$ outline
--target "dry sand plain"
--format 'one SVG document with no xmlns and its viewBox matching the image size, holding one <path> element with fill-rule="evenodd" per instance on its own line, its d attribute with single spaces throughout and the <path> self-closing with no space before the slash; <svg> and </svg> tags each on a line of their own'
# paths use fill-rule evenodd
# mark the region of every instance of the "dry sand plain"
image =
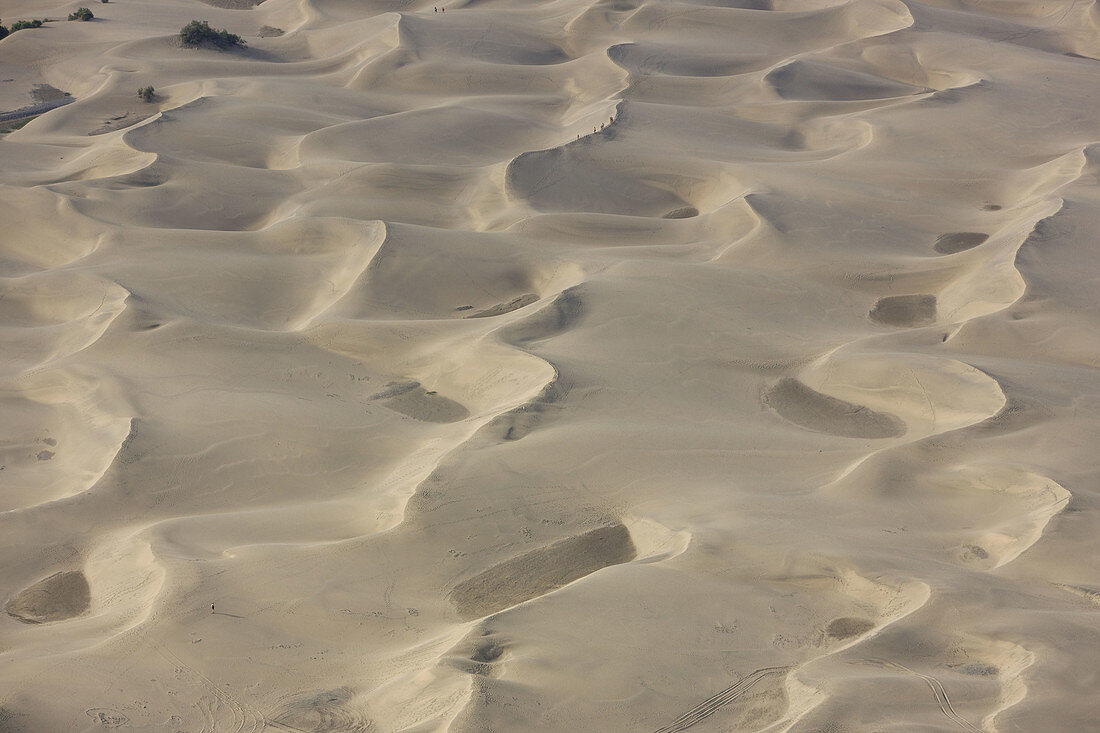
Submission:
<svg viewBox="0 0 1100 733">
<path fill-rule="evenodd" d="M 470 0 L 445 7 L 395 0 L 269 0 L 251 10 L 182 0 L 117 0 L 92 6 L 94 22 L 53 22 L 0 41 L 0 111 L 67 102 L 0 138 L 0 401 L 0 591 L 0 730 L 7 731 L 682 731 L 1075 731 L 1098 730 L 1100 345 L 1100 12 L 1093 0 L 742 0 Z M 174 34 L 194 17 L 245 36 L 246 50 L 183 49 Z M 78 2 L 0 0 L 0 18 L 65 17 Z M 151 104 L 134 92 L 155 85 Z"/>
</svg>

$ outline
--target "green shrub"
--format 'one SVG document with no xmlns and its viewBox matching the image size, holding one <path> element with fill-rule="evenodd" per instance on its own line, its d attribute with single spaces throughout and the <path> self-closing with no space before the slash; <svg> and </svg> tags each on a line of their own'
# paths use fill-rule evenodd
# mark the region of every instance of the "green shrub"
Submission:
<svg viewBox="0 0 1100 733">
<path fill-rule="evenodd" d="M 181 29 L 179 34 L 181 41 L 185 46 L 194 47 L 210 46 L 220 49 L 227 49 L 246 45 L 241 37 L 224 29 L 220 30 L 212 29 L 207 21 L 201 21 L 193 20 Z"/>
<path fill-rule="evenodd" d="M 155 98 L 155 90 L 153 86 L 146 86 L 138 90 L 138 95 L 141 100 L 145 102 L 153 102 Z"/>
<path fill-rule="evenodd" d="M 67 17 L 69 21 L 77 20 L 86 22 L 91 20 L 95 17 L 88 7 L 81 7 Z"/>
<path fill-rule="evenodd" d="M 12 23 L 10 31 L 13 33 L 20 30 L 31 28 L 37 28 L 42 26 L 44 21 L 35 19 L 36 20 L 22 21 L 17 21 Z"/>
<path fill-rule="evenodd" d="M 7 27 L 0 25 L 0 39 L 2 39 L 9 35 L 9 31 Z"/>
</svg>

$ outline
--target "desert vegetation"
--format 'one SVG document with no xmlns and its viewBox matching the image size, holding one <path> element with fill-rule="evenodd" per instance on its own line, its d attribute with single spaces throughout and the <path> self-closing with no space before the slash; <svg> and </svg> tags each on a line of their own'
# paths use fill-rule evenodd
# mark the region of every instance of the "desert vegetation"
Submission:
<svg viewBox="0 0 1100 733">
<path fill-rule="evenodd" d="M 20 30 L 32 28 L 40 28 L 47 20 L 31 19 L 33 20 L 17 21 L 13 22 L 10 28 L 10 34 Z"/>
<path fill-rule="evenodd" d="M 179 33 L 180 39 L 184 46 L 191 47 L 212 47 L 222 50 L 245 46 L 243 38 L 224 29 L 212 29 L 207 21 L 193 20 L 182 28 Z"/>
<path fill-rule="evenodd" d="M 145 102 L 150 103 L 154 101 L 156 96 L 154 87 L 150 85 L 150 86 L 143 87 L 138 90 L 138 95 L 141 100 Z"/>
<path fill-rule="evenodd" d="M 94 19 L 94 15 L 90 9 L 86 7 L 80 7 L 68 16 L 68 21 L 81 21 L 86 22 Z"/>
</svg>

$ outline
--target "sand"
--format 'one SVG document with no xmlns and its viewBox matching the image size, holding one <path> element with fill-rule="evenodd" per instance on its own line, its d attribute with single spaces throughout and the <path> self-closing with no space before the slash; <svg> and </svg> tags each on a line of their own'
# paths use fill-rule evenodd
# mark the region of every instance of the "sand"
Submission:
<svg viewBox="0 0 1100 733">
<path fill-rule="evenodd" d="M 413 0 L 110 0 L 86 24 L 59 20 L 0 40 L 0 406 L 0 731 L 454 731 L 1094 731 L 1100 597 L 1096 446 L 1100 433 L 1100 115 L 1100 17 L 1093 2 L 834 0 L 460 0 L 440 12 Z M 243 36 L 245 49 L 181 48 L 175 33 L 193 18 Z M 77 4 L 0 0 L 2 19 L 64 18 Z"/>
</svg>

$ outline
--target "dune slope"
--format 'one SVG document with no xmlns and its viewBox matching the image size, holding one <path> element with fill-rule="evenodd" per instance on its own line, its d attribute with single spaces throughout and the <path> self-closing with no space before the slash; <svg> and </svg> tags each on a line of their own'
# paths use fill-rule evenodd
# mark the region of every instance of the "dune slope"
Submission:
<svg viewBox="0 0 1100 733">
<path fill-rule="evenodd" d="M 437 7 L 415 0 L 117 0 L 96 4 L 94 22 L 52 22 L 0 40 L 0 488 L 0 731 L 638 731 L 1089 730 L 1095 723 L 1093 672 L 1100 655 L 1100 514 L 1094 446 L 1100 434 L 1100 255 L 1100 20 L 1094 3 L 877 0 L 463 0 Z M 196 17 L 243 36 L 244 48 L 182 48 L 176 31 Z M 4 22 L 73 12 L 48 0 L 0 0 Z"/>
</svg>

